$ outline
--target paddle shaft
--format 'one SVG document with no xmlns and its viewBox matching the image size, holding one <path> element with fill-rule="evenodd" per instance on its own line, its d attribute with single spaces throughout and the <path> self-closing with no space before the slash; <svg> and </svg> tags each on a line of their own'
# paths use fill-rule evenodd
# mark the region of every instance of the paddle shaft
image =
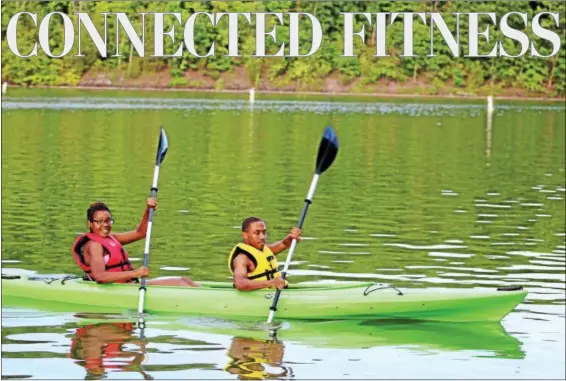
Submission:
<svg viewBox="0 0 566 381">
<path fill-rule="evenodd" d="M 144 252 L 144 261 L 143 266 L 148 267 L 149 260 L 150 242 L 151 237 L 152 227 L 154 212 L 153 206 L 149 211 L 149 219 L 147 228 L 145 245 Z M 145 297 L 146 287 L 146 277 L 144 276 L 141 280 L 140 291 L 140 295 L 138 309 L 138 313 L 143 315 Z M 159 173 L 159 165 L 156 165 L 154 171 L 153 184 L 152 182 L 151 195 L 152 197 L 156 197 L 158 190 L 157 186 Z"/>
<path fill-rule="evenodd" d="M 302 229 L 303 224 L 307 214 L 309 206 L 312 204 L 312 198 L 314 194 L 320 175 L 316 173 L 313 177 L 305 202 L 301 215 L 299 219 L 298 228 Z M 286 274 L 297 244 L 297 240 L 293 238 L 290 248 L 283 270 L 281 275 L 283 279 L 286 279 Z M 271 323 L 274 317 L 277 306 L 282 289 L 277 289 L 273 302 L 270 308 L 270 311 L 267 323 Z"/>
</svg>

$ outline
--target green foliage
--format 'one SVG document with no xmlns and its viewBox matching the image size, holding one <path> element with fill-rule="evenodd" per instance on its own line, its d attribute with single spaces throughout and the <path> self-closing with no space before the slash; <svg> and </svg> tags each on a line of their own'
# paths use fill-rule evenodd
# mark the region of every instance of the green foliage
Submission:
<svg viewBox="0 0 566 381">
<path fill-rule="evenodd" d="M 261 78 L 261 72 L 264 59 L 260 58 L 256 58 L 258 59 L 251 59 L 247 61 L 245 65 L 248 76 L 248 78 L 253 85 L 256 86 L 259 82 Z"/>
<path fill-rule="evenodd" d="M 399 68 L 400 58 L 395 56 L 389 57 L 381 57 L 377 58 L 365 55 L 360 58 L 360 62 L 362 74 L 361 79 L 361 83 L 366 84 L 374 83 L 382 79 L 397 81 L 404 81 L 406 77 Z"/>
<path fill-rule="evenodd" d="M 220 78 L 222 73 L 231 71 L 236 67 L 245 67 L 249 80 L 259 89 L 267 81 L 274 87 L 293 85 L 303 88 L 318 88 L 327 76 L 334 75 L 344 84 L 356 83 L 356 91 L 366 91 L 376 84 L 391 81 L 412 86 L 418 82 L 423 92 L 436 93 L 449 87 L 472 93 L 501 92 L 508 88 L 560 97 L 566 95 L 566 54 L 563 40 L 566 27 L 566 6 L 564 2 L 550 1 L 480 1 L 387 2 L 317 1 L 169 1 L 165 2 L 145 1 L 86 2 L 64 1 L 39 2 L 17 1 L 2 2 L 2 80 L 22 85 L 76 85 L 87 71 L 122 71 L 130 78 L 142 78 L 146 74 L 169 69 L 172 79 L 169 86 L 205 86 L 185 76 L 186 72 L 197 71 L 216 80 L 216 89 L 223 89 L 226 85 Z M 145 29 L 145 58 L 140 58 L 121 26 L 116 39 L 117 21 L 115 15 L 106 18 L 108 33 L 106 57 L 100 52 L 82 26 L 80 42 L 77 31 L 72 51 L 63 58 L 50 58 L 38 47 L 38 56 L 23 60 L 11 53 L 6 42 L 6 29 L 11 16 L 22 11 L 36 13 L 40 21 L 47 13 L 56 11 L 68 14 L 77 28 L 77 12 L 86 12 L 103 37 L 104 12 L 125 12 L 138 35 Z M 523 57 L 467 58 L 469 38 L 467 12 L 494 12 L 498 18 L 511 11 L 527 14 L 528 25 L 517 15 L 509 16 L 508 25 L 524 32 L 532 42 Z M 405 55 L 404 16 L 399 14 L 391 25 L 388 18 L 385 38 L 388 57 L 375 57 L 379 37 L 374 15 L 370 24 L 362 15 L 354 18 L 354 32 L 364 29 L 364 42 L 354 35 L 354 51 L 357 57 L 342 57 L 344 44 L 342 12 L 440 12 L 451 34 L 457 38 L 457 24 L 460 30 L 458 51 L 454 55 L 437 25 L 433 29 L 431 46 L 431 19 L 429 14 L 424 24 L 415 14 L 413 24 L 413 57 Z M 289 12 L 308 12 L 318 19 L 322 27 L 323 41 L 317 52 L 309 57 L 291 58 L 270 57 L 256 58 L 255 12 L 283 12 L 283 25 L 272 15 L 266 15 L 266 31 L 276 28 L 276 42 L 266 35 L 266 54 L 274 54 L 284 45 L 284 52 L 289 54 Z M 197 54 L 206 55 L 214 46 L 214 55 L 205 58 L 195 57 L 184 44 L 184 27 L 188 17 L 197 12 L 248 12 L 252 14 L 249 22 L 241 15 L 238 19 L 238 56 L 228 57 L 228 15 L 223 16 L 215 28 L 207 17 L 198 17 L 195 22 L 194 45 Z M 501 46 L 510 55 L 518 55 L 522 49 L 519 42 L 503 36 L 497 25 L 490 24 L 485 16 L 480 21 L 480 31 L 489 26 L 489 41 L 479 35 L 479 54 L 485 54 L 492 50 L 497 40 Z M 174 30 L 174 40 L 164 35 L 164 53 L 172 55 L 183 45 L 181 57 L 154 57 L 154 12 L 177 12 L 181 14 L 181 24 L 169 15 L 164 18 L 164 31 Z M 533 50 L 542 55 L 552 55 L 552 44 L 534 35 L 531 26 L 534 15 L 543 11 L 559 13 L 559 23 L 547 16 L 540 18 L 541 27 L 555 31 L 562 39 L 561 51 L 550 58 L 532 57 Z M 30 54 L 36 40 L 38 28 L 27 15 L 18 24 L 18 42 L 21 54 Z M 63 51 L 63 30 L 61 17 L 56 16 L 51 19 L 49 46 L 54 55 Z M 312 31 L 303 16 L 299 36 L 299 54 L 304 55 L 309 51 Z M 463 13 L 457 23 L 456 12 Z M 143 25 L 141 12 L 146 13 Z"/>
<path fill-rule="evenodd" d="M 168 86 L 171 88 L 178 87 L 182 87 L 186 86 L 189 82 L 186 78 L 178 77 L 174 77 L 169 81 Z"/>
<path fill-rule="evenodd" d="M 224 81 L 221 77 L 220 79 L 218 79 L 215 85 L 215 89 L 218 90 L 224 90 L 225 84 L 224 85 Z"/>
</svg>

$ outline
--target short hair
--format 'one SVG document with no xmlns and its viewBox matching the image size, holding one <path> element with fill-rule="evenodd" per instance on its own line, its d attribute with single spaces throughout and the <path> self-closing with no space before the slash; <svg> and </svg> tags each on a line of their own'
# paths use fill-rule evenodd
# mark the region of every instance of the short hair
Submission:
<svg viewBox="0 0 566 381">
<path fill-rule="evenodd" d="M 257 222 L 263 222 L 263 220 L 262 219 L 257 217 L 252 216 L 247 218 L 242 222 L 242 232 L 246 232 L 251 224 Z"/>
<path fill-rule="evenodd" d="M 92 221 L 94 213 L 98 211 L 106 211 L 110 213 L 111 215 L 111 212 L 109 208 L 105 203 L 101 202 L 95 202 L 91 204 L 87 210 L 87 219 L 88 221 Z"/>
</svg>

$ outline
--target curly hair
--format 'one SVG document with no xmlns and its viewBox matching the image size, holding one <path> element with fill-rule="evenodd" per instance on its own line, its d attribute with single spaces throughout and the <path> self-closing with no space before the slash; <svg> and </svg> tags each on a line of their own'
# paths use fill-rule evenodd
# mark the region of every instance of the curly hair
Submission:
<svg viewBox="0 0 566 381">
<path fill-rule="evenodd" d="M 91 204 L 87 210 L 87 220 L 92 222 L 94 213 L 98 211 L 106 211 L 110 213 L 111 215 L 111 212 L 109 208 L 105 203 L 101 202 L 95 202 Z"/>
</svg>

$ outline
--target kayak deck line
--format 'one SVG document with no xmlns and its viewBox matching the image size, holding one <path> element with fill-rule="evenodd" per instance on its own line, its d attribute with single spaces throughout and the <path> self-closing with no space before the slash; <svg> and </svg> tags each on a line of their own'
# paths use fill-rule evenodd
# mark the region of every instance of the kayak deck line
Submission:
<svg viewBox="0 0 566 381">
<path fill-rule="evenodd" d="M 301 283 L 292 285 L 281 294 L 277 317 L 283 319 L 313 320 L 320 319 L 346 320 L 375 319 L 409 319 L 452 322 L 478 322 L 499 321 L 525 299 L 527 291 L 515 286 L 496 289 L 474 288 L 404 288 L 400 290 L 389 284 L 366 282 L 341 282 L 336 284 L 322 283 Z M 81 312 L 120 312 L 136 306 L 139 293 L 139 284 L 102 284 L 62 275 L 55 277 L 36 277 L 31 280 L 26 275 L 16 279 L 2 278 L 2 298 L 4 306 L 25 306 L 58 311 Z M 275 290 L 267 289 L 244 292 L 236 290 L 230 282 L 201 282 L 199 288 L 152 285 L 146 296 L 145 313 L 159 315 L 181 315 L 204 316 L 242 320 L 255 320 L 264 319 L 275 294 Z"/>
<path fill-rule="evenodd" d="M 47 285 L 59 280 L 63 286 L 68 280 L 76 280 L 87 285 L 98 285 L 104 287 L 128 287 L 139 288 L 139 283 L 100 283 L 84 280 L 82 277 L 74 275 L 36 275 L 32 276 L 12 275 L 8 275 L 2 274 L 2 279 L 8 279 L 12 280 L 19 279 L 31 281 L 44 281 Z M 306 290 L 313 289 L 318 290 L 327 288 L 332 290 L 352 288 L 356 288 L 362 285 L 371 286 L 382 286 L 385 288 L 392 288 L 393 286 L 383 283 L 351 281 L 342 281 L 338 283 L 328 284 L 303 282 L 298 284 L 290 284 L 286 291 Z M 202 281 L 199 288 L 192 288 L 193 290 L 206 289 L 229 289 L 234 290 L 234 286 L 228 282 L 206 281 Z M 151 288 L 160 288 L 179 289 L 179 286 L 167 285 L 151 285 Z M 254 291 L 271 291 L 267 289 Z"/>
</svg>

